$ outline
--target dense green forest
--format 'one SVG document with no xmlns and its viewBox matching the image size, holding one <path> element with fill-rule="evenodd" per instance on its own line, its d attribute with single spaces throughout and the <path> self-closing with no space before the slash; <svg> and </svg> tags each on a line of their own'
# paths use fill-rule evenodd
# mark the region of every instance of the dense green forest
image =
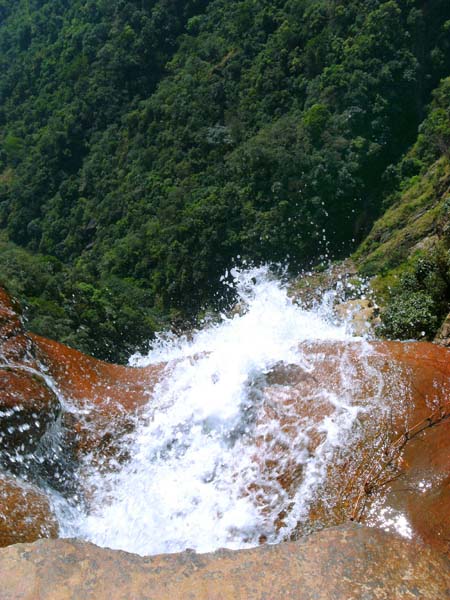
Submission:
<svg viewBox="0 0 450 600">
<path fill-rule="evenodd" d="M 102 357 L 119 360 L 170 321 L 190 320 L 219 300 L 219 277 L 234 260 L 282 262 L 294 273 L 321 260 L 347 256 L 364 239 L 373 224 L 415 178 L 422 176 L 436 161 L 449 159 L 450 135 L 450 2 L 443 0 L 0 0 L 0 281 L 25 301 L 29 328 Z"/>
</svg>

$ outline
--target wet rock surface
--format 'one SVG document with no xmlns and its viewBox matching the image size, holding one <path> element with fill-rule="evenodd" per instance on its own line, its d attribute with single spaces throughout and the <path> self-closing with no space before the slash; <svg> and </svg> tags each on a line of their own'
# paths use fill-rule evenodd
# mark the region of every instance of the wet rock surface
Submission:
<svg viewBox="0 0 450 600">
<path fill-rule="evenodd" d="M 45 493 L 39 496 L 39 488 L 31 488 L 25 480 L 51 487 L 64 495 L 72 495 L 77 491 L 83 495 L 78 471 L 83 460 L 87 457 L 91 464 L 103 465 L 107 468 L 124 458 L 120 444 L 121 437 L 133 429 L 138 409 L 148 402 L 152 388 L 164 366 L 145 369 L 134 369 L 108 364 L 92 358 L 58 343 L 26 332 L 20 319 L 19 308 L 4 291 L 0 289 L 0 464 L 12 475 L 17 477 L 13 495 L 11 485 L 4 492 L 5 504 L 0 506 L 0 537 L 8 544 L 53 536 L 58 527 L 52 516 L 48 521 L 42 515 L 51 513 Z M 29 510 L 30 535 L 24 534 L 27 517 L 25 512 Z M 17 510 L 12 510 L 14 498 L 18 499 Z M 18 494 L 21 485 L 28 491 Z"/>
<path fill-rule="evenodd" d="M 4 291 L 0 289 L 0 414 L 4 413 L 0 425 L 0 450 L 10 454 L 13 449 L 22 452 L 33 452 L 40 437 L 62 412 L 59 437 L 69 456 L 69 460 L 79 461 L 89 454 L 92 460 L 101 463 L 120 454 L 119 442 L 122 436 L 134 429 L 136 412 L 147 403 L 165 365 L 157 365 L 142 370 L 105 363 L 61 344 L 24 331 L 15 305 Z M 52 381 L 60 397 L 64 399 L 64 407 L 46 384 L 46 378 Z"/>
<path fill-rule="evenodd" d="M 176 598 L 202 600 L 273 600 L 277 599 L 326 600 L 402 600 L 418 598 L 429 600 L 450 598 L 450 563 L 445 557 L 431 550 L 384 532 L 355 525 L 348 525 L 317 533 L 295 542 L 238 551 L 223 551 L 202 555 L 190 552 L 150 557 L 141 557 L 123 552 L 99 548 L 91 544 L 70 540 L 42 540 L 32 545 L 17 545 L 0 551 L 0 572 L 2 580 L 2 600 L 78 600 L 82 598 L 125 600 L 172 600 Z"/>
<path fill-rule="evenodd" d="M 428 343 L 408 343 L 381 342 L 375 346 L 385 358 L 385 369 L 392 369 L 391 361 L 395 361 L 395 373 L 405 381 L 403 388 L 404 398 L 399 401 L 404 410 L 398 410 L 393 421 L 394 441 L 402 450 L 398 452 L 395 468 L 384 473 L 379 481 L 378 499 L 374 493 L 372 513 L 379 513 L 385 508 L 388 521 L 394 515 L 405 515 L 411 527 L 411 536 L 416 536 L 450 555 L 450 452 L 450 352 Z M 374 518 L 368 510 L 366 520 L 370 523 L 380 525 L 380 519 Z"/>
<path fill-rule="evenodd" d="M 303 478 L 302 466 L 289 454 L 299 441 L 298 432 L 307 432 L 309 441 L 306 452 L 314 452 L 322 443 L 323 435 L 317 422 L 333 412 L 332 396 L 346 394 L 351 401 L 365 407 L 358 418 L 357 425 L 363 433 L 347 455 L 337 454 L 320 495 L 309 508 L 309 525 L 296 528 L 294 537 L 303 535 L 312 529 L 332 526 L 352 519 L 380 528 L 398 529 L 398 523 L 406 524 L 405 534 L 415 541 L 424 542 L 441 552 L 450 553 L 450 430 L 449 407 L 450 387 L 450 350 L 429 343 L 363 342 L 313 342 L 303 344 L 309 367 L 280 364 L 254 382 L 254 393 L 263 399 L 252 418 L 264 426 L 254 445 L 260 452 L 255 457 L 267 486 L 280 484 L 292 498 Z M 106 469 L 112 468 L 110 463 L 127 459 L 120 442 L 121 437 L 132 430 L 142 407 L 150 401 L 156 384 L 170 372 L 171 365 L 160 364 L 141 369 L 111 365 L 91 358 L 57 343 L 23 331 L 16 309 L 6 296 L 0 294 L 0 412 L 0 457 L 10 470 L 68 494 L 79 483 L 77 469 L 85 458 Z M 36 502 L 23 501 L 18 512 L 5 503 L 1 534 L 8 544 L 57 534 L 45 494 L 39 497 L 39 490 L 27 488 L 26 498 L 40 497 Z M 44 526 L 32 525 L 33 537 L 21 537 L 21 524 L 45 513 Z M 284 443 L 274 447 L 270 429 L 271 423 L 284 433 Z M 373 406 L 373 399 L 380 396 L 385 398 L 387 409 L 382 415 Z M 283 528 L 290 505 L 279 514 L 277 526 Z M 40 463 L 27 462 L 26 456 L 34 451 Z M 344 362 L 349 368 L 345 379 L 338 366 Z M 264 461 L 265 448 L 271 451 L 271 460 Z M 25 459 L 5 462 L 5 456 Z M 15 478 L 15 485 L 29 486 Z M 54 389 L 47 385 L 46 378 L 50 378 Z"/>
<path fill-rule="evenodd" d="M 23 454 L 35 451 L 41 439 L 51 424 L 55 422 L 60 410 L 60 405 L 57 397 L 46 384 L 43 378 L 36 374 L 12 367 L 2 367 L 0 371 L 0 446 L 2 450 L 3 462 L 5 458 L 9 457 L 10 464 L 17 452 Z"/>
<path fill-rule="evenodd" d="M 0 472 L 0 548 L 18 543 L 30 543 L 41 538 L 57 538 L 59 528 L 48 498 L 45 493 L 35 486 L 24 482 L 10 475 Z M 2 593 L 0 590 L 0 598 Z"/>
<path fill-rule="evenodd" d="M 404 535 L 425 541 L 439 550 L 450 554 L 450 488 L 450 352 L 429 343 L 376 342 L 369 345 L 361 343 L 307 343 L 307 353 L 311 372 L 297 365 L 277 365 L 267 376 L 261 392 L 266 399 L 260 419 L 261 423 L 273 420 L 285 435 L 284 447 L 279 448 L 279 459 L 267 467 L 282 483 L 285 490 L 293 498 L 303 476 L 300 466 L 294 460 L 286 458 L 298 442 L 300 433 L 309 433 L 309 451 L 314 452 L 322 442 L 321 426 L 324 417 L 333 413 L 333 393 L 337 397 L 345 395 L 362 408 L 355 425 L 364 433 L 356 438 L 349 451 L 343 454 L 338 451 L 331 462 L 326 481 L 320 493 L 310 506 L 307 521 L 297 527 L 296 534 L 300 535 L 312 529 L 336 525 L 350 519 L 394 531 L 402 531 Z M 351 377 L 343 377 L 338 367 L 343 361 L 351 367 Z M 373 401 L 381 394 L 385 405 L 384 414 Z M 259 440 L 260 447 L 271 444 L 271 438 Z M 287 514 L 280 514 L 279 526 L 283 526 Z M 320 373 L 320 387 L 315 375 Z"/>
<path fill-rule="evenodd" d="M 67 409 L 64 415 L 63 423 L 68 433 L 74 460 L 80 461 L 88 455 L 92 464 L 107 465 L 121 457 L 121 437 L 134 429 L 139 411 L 151 398 L 153 390 L 165 368 L 163 364 L 141 369 L 127 367 L 106 363 L 83 354 L 60 343 L 30 334 L 34 347 L 35 355 L 55 384 L 67 403 Z"/>
</svg>

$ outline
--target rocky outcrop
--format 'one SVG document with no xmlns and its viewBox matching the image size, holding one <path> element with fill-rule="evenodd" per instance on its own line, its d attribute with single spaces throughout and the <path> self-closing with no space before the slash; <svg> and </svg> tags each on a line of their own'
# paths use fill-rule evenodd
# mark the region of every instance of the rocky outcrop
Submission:
<svg viewBox="0 0 450 600">
<path fill-rule="evenodd" d="M 0 416 L 0 447 L 4 455 L 16 450 L 31 452 L 36 448 L 39 440 L 60 413 L 65 447 L 72 460 L 78 462 L 88 455 L 93 462 L 102 463 L 110 457 L 117 457 L 119 450 L 118 444 L 121 436 L 133 428 L 137 410 L 147 403 L 165 365 L 155 365 L 141 370 L 106 363 L 88 356 L 55 341 L 46 339 L 25 331 L 18 315 L 18 308 L 4 291 L 0 289 Z M 48 389 L 47 380 L 52 380 L 54 390 Z"/>
<path fill-rule="evenodd" d="M 373 297 L 374 293 L 365 279 L 359 276 L 357 267 L 350 258 L 330 266 L 326 271 L 316 271 L 305 273 L 289 285 L 289 292 L 294 301 L 305 308 L 311 308 L 315 306 L 320 306 L 324 299 L 324 294 L 328 294 L 328 302 L 332 304 L 333 312 L 337 322 L 344 323 L 354 336 L 374 336 L 377 329 L 381 325 L 380 310 Z"/>
<path fill-rule="evenodd" d="M 19 478 L 49 484 L 60 492 L 73 492 L 74 474 L 84 457 L 89 454 L 92 462 L 107 463 L 106 457 L 119 458 L 119 438 L 134 425 L 134 412 L 148 400 L 151 381 L 156 381 L 155 369 L 140 370 L 111 365 L 98 361 L 55 342 L 27 333 L 22 326 L 18 308 L 4 291 L 0 289 L 0 465 L 16 478 L 5 473 L 0 480 L 0 541 L 3 545 L 55 536 L 58 528 L 45 493 Z"/>
<path fill-rule="evenodd" d="M 297 534 L 310 528 L 336 525 L 350 519 L 393 530 L 402 530 L 407 535 L 418 538 L 450 554 L 449 488 L 450 464 L 450 353 L 432 344 L 391 342 L 361 343 L 335 343 L 305 343 L 310 370 L 294 365 L 278 365 L 268 375 L 260 391 L 265 397 L 264 410 L 259 416 L 259 423 L 275 422 L 284 435 L 284 443 L 279 449 L 278 458 L 267 465 L 266 480 L 274 473 L 292 499 L 303 477 L 301 466 L 295 459 L 299 435 L 307 432 L 310 440 L 308 450 L 313 453 L 323 440 L 322 419 L 334 412 L 333 397 L 339 397 L 362 408 L 356 423 L 362 434 L 345 453 L 337 452 L 321 492 L 310 507 L 306 526 L 299 524 Z M 273 446 L 271 438 L 263 436 L 258 442 L 264 456 L 267 448 Z M 287 514 L 279 514 L 281 527 Z M 376 399 L 383 398 L 383 410 Z"/>
<path fill-rule="evenodd" d="M 335 312 L 339 319 L 349 325 L 354 335 L 359 336 L 363 336 L 374 332 L 376 327 L 380 325 L 381 321 L 379 315 L 379 309 L 372 300 L 366 299 L 353 299 L 336 305 Z"/>
<path fill-rule="evenodd" d="M 407 524 L 407 535 L 427 543 L 444 552 L 449 552 L 450 526 L 449 520 L 450 436 L 450 350 L 427 343 L 365 342 L 339 343 L 311 342 L 303 346 L 311 368 L 306 369 L 295 365 L 279 365 L 251 385 L 264 399 L 253 417 L 264 433 L 255 437 L 255 456 L 266 485 L 282 486 L 291 500 L 304 475 L 293 451 L 299 442 L 298 433 L 307 431 L 309 441 L 306 451 L 313 453 L 323 440 L 322 419 L 334 411 L 333 397 L 344 397 L 349 404 L 362 407 L 356 424 L 361 433 L 349 451 L 332 462 L 321 494 L 309 508 L 308 527 L 327 527 L 353 520 L 384 528 L 400 523 Z M 170 365 L 155 365 L 142 370 L 103 363 L 50 340 L 24 332 L 15 308 L 3 293 L 0 298 L 0 407 L 2 413 L 0 458 L 8 469 L 18 475 L 27 466 L 26 478 L 46 482 L 65 494 L 72 483 L 83 486 L 83 481 L 70 479 L 87 456 L 90 462 L 109 470 L 126 457 L 120 438 L 134 427 L 141 407 L 151 400 L 154 387 L 163 376 L 170 375 Z M 285 441 L 274 446 L 268 422 L 282 432 Z M 289 509 L 289 502 L 280 512 L 277 524 L 282 528 Z M 27 462 L 27 455 L 38 452 L 39 462 Z M 10 511 L 8 519 L 10 530 L 14 530 L 14 514 Z M 383 411 L 374 400 L 380 397 L 384 399 Z M 300 524 L 294 535 L 302 535 L 306 531 Z M 248 493 L 257 498 L 258 492 L 248 488 Z M 50 530 L 43 528 L 40 534 L 47 535 Z"/>
<path fill-rule="evenodd" d="M 239 551 L 218 551 L 212 554 L 198 555 L 192 552 L 143 558 L 123 552 L 99 548 L 91 544 L 68 540 L 42 540 L 32 545 L 17 545 L 0 551 L 0 573 L 2 580 L 2 600 L 76 600 L 83 598 L 99 600 L 170 600 L 174 599 L 217 600 L 295 600 L 347 600 L 351 599 L 380 600 L 405 600 L 411 597 L 432 600 L 449 598 L 450 589 L 450 562 L 433 551 L 384 532 L 359 526 L 348 525 L 318 533 L 294 542 Z"/>
<path fill-rule="evenodd" d="M 442 346 L 450 348 L 450 313 L 449 313 L 443 323 L 435 338 L 434 342 Z"/>
</svg>

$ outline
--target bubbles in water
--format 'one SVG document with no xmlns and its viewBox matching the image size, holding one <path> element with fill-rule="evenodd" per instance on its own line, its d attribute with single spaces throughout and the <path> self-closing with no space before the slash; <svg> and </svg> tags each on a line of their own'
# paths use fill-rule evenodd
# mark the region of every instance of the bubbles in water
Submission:
<svg viewBox="0 0 450 600">
<path fill-rule="evenodd" d="M 281 365 L 293 366 L 312 381 L 320 377 L 301 342 L 350 340 L 345 325 L 335 325 L 330 317 L 330 298 L 315 310 L 306 311 L 291 301 L 284 286 L 270 275 L 267 266 L 243 271 L 232 269 L 224 278 L 238 292 L 238 302 L 231 314 L 187 337 L 161 336 L 149 355 L 134 355 L 129 362 L 136 367 L 168 361 L 167 373 L 158 384 L 133 434 L 125 440 L 131 458 L 115 472 L 101 473 L 91 468 L 86 487 L 91 490 L 92 507 L 89 513 L 71 517 L 64 533 L 86 538 L 100 545 L 145 554 L 173 552 L 191 548 L 203 553 L 220 547 L 239 548 L 255 545 L 262 539 L 273 543 L 293 532 L 299 519 L 305 518 L 309 504 L 326 476 L 326 469 L 335 448 L 349 443 L 349 433 L 360 409 L 352 405 L 342 386 L 342 393 L 314 391 L 313 396 L 328 409 L 321 415 L 317 412 L 313 444 L 312 430 L 306 415 L 299 420 L 296 405 L 306 400 L 281 383 L 270 384 L 267 376 Z M 289 486 L 283 478 L 289 470 L 298 474 L 298 484 Z M 345 366 L 339 376 L 345 384 Z M 314 415 L 314 405 L 307 410 Z"/>
</svg>

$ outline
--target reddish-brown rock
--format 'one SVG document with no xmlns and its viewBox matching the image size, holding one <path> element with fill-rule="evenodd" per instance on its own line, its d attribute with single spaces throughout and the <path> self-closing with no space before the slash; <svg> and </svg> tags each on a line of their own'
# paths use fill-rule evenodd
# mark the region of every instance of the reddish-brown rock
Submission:
<svg viewBox="0 0 450 600">
<path fill-rule="evenodd" d="M 309 449 L 312 453 L 323 439 L 320 427 L 323 418 L 332 413 L 334 409 L 328 398 L 334 394 L 366 409 L 357 420 L 363 434 L 345 453 L 337 452 L 329 467 L 328 477 L 319 495 L 310 507 L 309 520 L 324 526 L 336 525 L 351 518 L 378 526 L 393 526 L 395 519 L 402 519 L 410 535 L 419 537 L 444 552 L 450 552 L 450 494 L 449 490 L 450 468 L 450 352 L 429 343 L 378 342 L 367 346 L 357 342 L 347 343 L 309 343 L 304 346 L 306 356 L 312 369 L 310 373 L 295 365 L 279 365 L 268 374 L 264 394 L 263 410 L 258 417 L 260 425 L 273 419 L 284 435 L 284 445 L 279 447 L 279 460 L 266 465 L 266 481 L 273 473 L 292 497 L 302 479 L 301 465 L 295 462 L 295 450 L 299 433 L 307 431 L 310 439 Z M 263 458 L 267 453 L 264 448 L 273 448 L 271 437 L 262 437 L 258 442 Z M 280 514 L 281 526 L 286 514 Z"/>
<path fill-rule="evenodd" d="M 0 472 L 0 547 L 18 543 L 29 543 L 41 538 L 58 537 L 58 525 L 46 495 L 36 487 L 20 481 L 12 476 Z M 2 598 L 2 590 L 0 586 L 0 598 Z M 1 577 L 2 583 L 3 588 L 3 577 Z"/>
<path fill-rule="evenodd" d="M 358 342 L 335 343 L 313 342 L 302 345 L 311 369 L 306 370 L 294 365 L 278 365 L 260 386 L 264 399 L 255 415 L 257 424 L 272 422 L 285 434 L 285 441 L 274 446 L 270 433 L 263 433 L 255 438 L 255 458 L 262 470 L 267 484 L 281 484 L 291 497 L 302 480 L 302 468 L 293 451 L 298 443 L 297 433 L 308 427 L 309 443 L 308 450 L 313 453 L 323 439 L 323 432 L 318 425 L 323 417 L 334 411 L 331 395 L 344 396 L 348 402 L 366 407 L 357 420 L 362 434 L 348 452 L 337 456 L 330 464 L 328 476 L 320 497 L 310 508 L 310 518 L 325 526 L 341 523 L 351 518 L 384 527 L 377 515 L 390 511 L 405 518 L 413 535 L 443 551 L 449 551 L 450 515 L 450 423 L 449 414 L 450 382 L 450 350 L 427 343 L 378 342 L 368 345 Z M 170 366 L 158 365 L 140 369 L 111 365 L 84 355 L 61 344 L 23 331 L 14 306 L 4 293 L 0 293 L 0 373 L 0 387 L 3 380 L 3 401 L 10 407 L 41 402 L 40 420 L 54 417 L 56 406 L 48 391 L 43 391 L 41 379 L 23 371 L 23 367 L 45 370 L 59 390 L 65 408 L 63 422 L 67 432 L 65 447 L 75 461 L 87 456 L 101 464 L 110 457 L 120 458 L 120 436 L 133 428 L 140 407 L 150 401 L 155 384 L 164 376 L 170 376 Z M 278 524 L 282 526 L 287 511 L 281 511 Z M 385 410 L 375 403 L 383 400 Z"/>
<path fill-rule="evenodd" d="M 18 306 L 14 304 L 10 297 L 4 290 L 0 288 L 0 340 L 3 340 L 15 335 L 20 332 L 22 328 L 19 316 L 18 315 Z"/>
<path fill-rule="evenodd" d="M 24 330 L 17 312 L 18 308 L 1 289 L 0 292 L 0 314 L 3 318 L 0 322 L 0 465 L 18 476 L 25 476 L 27 480 L 43 478 L 50 482 L 60 482 L 70 460 L 61 460 L 61 452 L 55 450 L 55 446 L 64 441 L 58 431 L 59 427 L 58 418 L 61 413 L 61 405 L 43 366 L 36 360 L 34 344 Z"/>
<path fill-rule="evenodd" d="M 76 461 L 92 453 L 92 460 L 101 462 L 110 457 L 118 457 L 120 436 L 133 429 L 136 410 L 146 404 L 164 366 L 152 366 L 145 369 L 135 369 L 106 363 L 83 354 L 62 344 L 24 331 L 18 313 L 18 307 L 0 287 L 0 413 L 4 407 L 8 411 L 0 424 L 0 446 L 10 452 L 12 447 L 29 451 L 55 416 L 60 404 L 39 374 L 44 373 L 51 378 L 66 405 L 62 423 L 66 430 L 66 447 Z"/>
<path fill-rule="evenodd" d="M 145 558 L 123 552 L 99 548 L 91 544 L 68 540 L 43 540 L 31 545 L 17 545 L 0 551 L 1 599 L 6 600 L 78 600 L 82 598 L 100 600 L 310 600 L 403 600 L 418 598 L 425 600 L 444 600 L 450 597 L 450 563 L 447 559 L 431 550 L 381 531 L 352 525 L 319 532 L 295 542 L 238 551 L 223 551 L 202 555 L 189 552 Z"/>
<path fill-rule="evenodd" d="M 428 343 L 405 344 L 387 342 L 378 344 L 380 351 L 390 360 L 397 361 L 397 375 L 402 375 L 405 382 L 403 391 L 409 390 L 409 397 L 404 404 L 404 421 L 401 412 L 397 415 L 396 440 L 405 432 L 410 439 L 402 441 L 404 445 L 393 480 L 383 486 L 382 494 L 384 505 L 398 510 L 406 515 L 414 531 L 423 539 L 450 555 L 450 357 L 450 351 Z"/>
<path fill-rule="evenodd" d="M 23 361 L 28 359 L 28 354 L 31 349 L 31 343 L 25 335 L 19 313 L 19 307 L 17 303 L 12 300 L 4 290 L 0 288 L 0 364 L 11 361 Z"/>
<path fill-rule="evenodd" d="M 3 453 L 10 455 L 18 452 L 23 454 L 34 451 L 40 439 L 50 425 L 55 421 L 60 409 L 58 398 L 49 388 L 42 377 L 19 368 L 7 367 L 0 367 L 0 447 Z"/>
<path fill-rule="evenodd" d="M 90 402 L 94 404 L 102 404 L 116 410 L 132 411 L 146 403 L 151 396 L 152 390 L 164 365 L 156 365 L 141 369 L 128 367 L 107 363 L 88 356 L 57 342 L 33 334 L 29 334 L 35 346 L 35 353 L 43 365 L 47 367 L 58 387 L 66 397 L 76 403 Z"/>
<path fill-rule="evenodd" d="M 109 458 L 116 458 L 120 450 L 120 437 L 134 428 L 137 411 L 148 402 L 165 366 L 157 365 L 142 369 L 126 367 L 107 363 L 88 356 L 57 342 L 30 333 L 29 338 L 33 341 L 34 354 L 52 378 L 65 400 L 68 407 L 76 409 L 67 413 L 64 422 L 74 435 L 72 441 L 77 460 L 90 453 L 92 461 L 101 462 Z"/>
</svg>

